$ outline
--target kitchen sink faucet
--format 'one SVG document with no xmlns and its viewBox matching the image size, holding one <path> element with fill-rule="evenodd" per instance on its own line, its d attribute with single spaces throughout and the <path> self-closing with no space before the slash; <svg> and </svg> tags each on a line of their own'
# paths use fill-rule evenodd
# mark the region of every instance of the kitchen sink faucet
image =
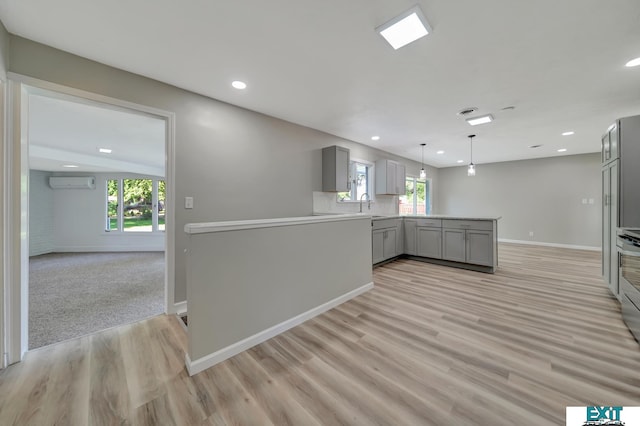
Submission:
<svg viewBox="0 0 640 426">
<path fill-rule="evenodd" d="M 371 207 L 371 202 L 370 197 L 368 193 L 364 193 L 360 198 L 360 207 L 359 212 L 362 213 L 362 205 L 363 197 L 367 196 L 368 206 L 369 211 Z"/>
</svg>

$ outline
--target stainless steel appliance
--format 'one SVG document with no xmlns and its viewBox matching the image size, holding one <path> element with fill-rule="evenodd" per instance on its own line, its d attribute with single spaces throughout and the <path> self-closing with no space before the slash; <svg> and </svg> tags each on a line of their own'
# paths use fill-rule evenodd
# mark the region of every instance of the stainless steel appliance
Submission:
<svg viewBox="0 0 640 426">
<path fill-rule="evenodd" d="M 617 232 L 617 249 L 619 254 L 620 270 L 619 274 L 620 296 L 623 318 L 625 322 L 639 343 L 640 341 L 640 228 L 619 228 Z"/>
</svg>

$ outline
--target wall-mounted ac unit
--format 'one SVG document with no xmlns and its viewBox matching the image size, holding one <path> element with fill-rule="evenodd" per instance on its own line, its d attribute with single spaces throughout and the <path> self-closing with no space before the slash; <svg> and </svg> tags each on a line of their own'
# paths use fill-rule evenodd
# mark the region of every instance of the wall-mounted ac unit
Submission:
<svg viewBox="0 0 640 426">
<path fill-rule="evenodd" d="M 49 177 L 49 184 L 52 189 L 95 189 L 95 177 L 88 177 Z"/>
</svg>

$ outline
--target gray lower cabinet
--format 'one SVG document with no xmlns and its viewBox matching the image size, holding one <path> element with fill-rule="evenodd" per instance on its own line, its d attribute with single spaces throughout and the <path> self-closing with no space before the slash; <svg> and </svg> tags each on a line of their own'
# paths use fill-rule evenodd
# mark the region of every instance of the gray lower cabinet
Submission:
<svg viewBox="0 0 640 426">
<path fill-rule="evenodd" d="M 416 235 L 417 229 L 417 219 L 404 219 L 404 253 L 410 255 L 417 255 Z"/>
<path fill-rule="evenodd" d="M 447 219 L 433 218 L 419 218 L 407 217 L 403 219 L 382 219 L 373 221 L 373 264 L 404 254 L 429 259 L 436 259 L 489 267 L 489 271 L 493 272 L 497 266 L 497 231 L 496 220 Z"/>
<path fill-rule="evenodd" d="M 416 229 L 417 251 L 417 256 L 427 257 L 431 258 L 440 259 L 442 258 L 442 232 L 441 228 L 417 227 Z"/>
<path fill-rule="evenodd" d="M 372 252 L 372 262 L 375 264 L 394 257 L 398 255 L 397 248 L 397 232 L 396 228 L 389 228 L 372 231 L 372 243 L 373 247 Z"/>
<path fill-rule="evenodd" d="M 445 229 L 442 230 L 443 238 L 443 251 L 442 258 L 446 260 L 461 262 L 466 262 L 465 235 L 465 230 L 457 229 Z"/>
<path fill-rule="evenodd" d="M 473 230 L 466 230 L 466 262 L 472 264 L 488 266 L 493 266 L 493 231 Z"/>
<path fill-rule="evenodd" d="M 469 229 L 473 227 L 484 228 L 494 228 L 491 222 L 478 221 L 474 223 L 467 221 L 454 221 L 448 220 L 446 226 L 454 226 L 457 228 L 443 228 L 443 259 L 453 261 L 486 266 L 494 266 L 495 252 L 494 241 L 495 237 L 493 229 Z"/>
</svg>

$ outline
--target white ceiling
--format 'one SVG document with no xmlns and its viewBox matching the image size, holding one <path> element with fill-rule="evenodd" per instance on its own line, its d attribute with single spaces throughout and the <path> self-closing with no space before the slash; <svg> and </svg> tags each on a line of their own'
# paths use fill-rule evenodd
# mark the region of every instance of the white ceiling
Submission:
<svg viewBox="0 0 640 426">
<path fill-rule="evenodd" d="M 29 117 L 28 128 L 29 150 L 29 165 L 31 169 L 50 171 L 96 172 L 126 172 L 157 176 L 164 176 L 165 156 L 165 124 L 164 120 L 108 107 L 100 104 L 89 104 L 78 99 L 54 97 L 40 90 L 40 94 L 29 94 Z M 100 153 L 99 148 L 112 149 L 111 153 Z M 78 167 L 65 169 L 64 165 L 73 165 Z"/>
<path fill-rule="evenodd" d="M 426 142 L 425 162 L 439 167 L 455 165 L 458 158 L 469 162 L 468 134 L 474 133 L 474 163 L 481 163 L 599 151 L 599 137 L 616 117 L 640 114 L 640 68 L 625 68 L 626 61 L 640 56 L 640 0 L 549 0 L 527 1 L 499 0 L 417 0 L 431 25 L 434 33 L 395 52 L 373 29 L 414 5 L 416 0 L 259 0 L 215 1 L 133 0 L 125 2 L 88 2 L 84 0 L 0 0 L 0 17 L 9 32 L 116 67 L 156 79 L 236 105 L 294 122 L 420 161 L 420 143 Z M 495 122 L 471 128 L 456 112 L 468 106 L 478 107 L 478 113 L 493 113 Z M 238 78 L 249 85 L 243 92 L 232 89 L 230 83 Z M 566 130 L 576 131 L 572 137 L 560 136 Z M 370 139 L 374 134 L 382 137 L 377 143 Z M 528 145 L 544 144 L 538 149 L 528 149 Z M 567 148 L 567 152 L 559 155 L 557 148 Z"/>
</svg>

